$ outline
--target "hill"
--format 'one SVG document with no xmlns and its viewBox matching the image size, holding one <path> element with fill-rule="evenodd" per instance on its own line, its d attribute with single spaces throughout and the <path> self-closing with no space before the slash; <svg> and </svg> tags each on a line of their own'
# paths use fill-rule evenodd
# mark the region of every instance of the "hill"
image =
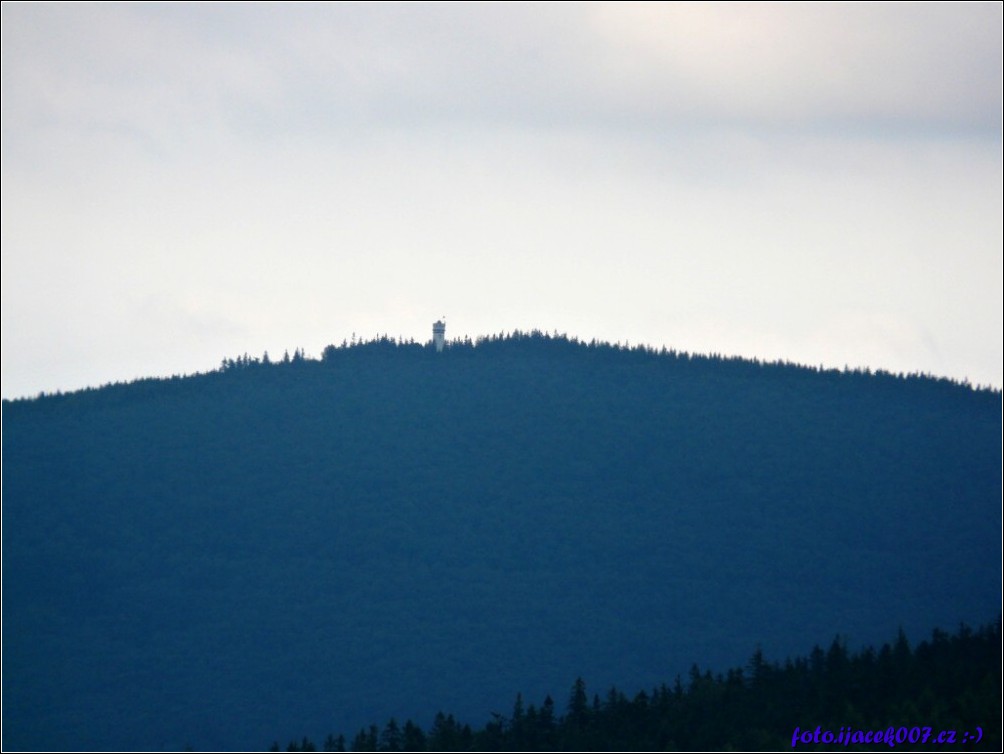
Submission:
<svg viewBox="0 0 1004 754">
<path fill-rule="evenodd" d="M 533 333 L 454 344 L 444 352 L 385 340 L 325 350 L 322 360 L 227 360 L 216 373 L 114 386 L 3 404 L 3 747 L 69 749 L 254 748 L 285 730 L 321 734 L 392 717 L 428 721 L 442 707 L 474 722 L 521 692 L 528 698 L 563 697 L 569 680 L 581 675 L 594 687 L 649 687 L 686 672 L 693 662 L 725 668 L 744 663 L 753 645 L 778 658 L 842 635 L 853 646 L 881 642 L 900 629 L 919 637 L 937 626 L 996 621 L 1001 609 L 1001 394 L 928 377 L 824 371 L 795 366 L 588 344 Z"/>
</svg>

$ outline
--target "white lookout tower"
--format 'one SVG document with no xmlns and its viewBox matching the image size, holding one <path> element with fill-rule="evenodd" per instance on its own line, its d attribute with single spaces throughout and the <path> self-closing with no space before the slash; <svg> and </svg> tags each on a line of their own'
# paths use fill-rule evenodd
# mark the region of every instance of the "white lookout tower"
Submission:
<svg viewBox="0 0 1004 754">
<path fill-rule="evenodd" d="M 445 344 L 445 322 L 441 320 L 437 320 L 433 325 L 433 342 L 437 351 L 438 352 L 442 352 Z"/>
</svg>

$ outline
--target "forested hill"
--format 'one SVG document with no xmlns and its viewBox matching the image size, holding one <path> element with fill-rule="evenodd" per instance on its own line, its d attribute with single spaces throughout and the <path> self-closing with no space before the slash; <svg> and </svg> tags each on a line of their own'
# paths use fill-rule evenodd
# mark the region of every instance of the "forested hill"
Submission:
<svg viewBox="0 0 1004 754">
<path fill-rule="evenodd" d="M 780 658 L 841 635 L 850 647 L 880 643 L 901 629 L 920 638 L 936 627 L 995 622 L 1001 611 L 1001 393 L 928 377 L 844 372 L 590 344 L 535 333 L 453 344 L 444 351 L 386 340 L 325 350 L 323 359 L 228 359 L 217 372 L 3 403 L 3 747 L 57 749 L 253 748 L 287 730 L 319 735 L 393 717 L 429 723 L 440 708 L 477 723 L 486 710 L 507 708 L 517 691 L 527 699 L 563 698 L 570 678 L 588 678 L 592 688 L 650 688 L 700 665 L 729 668 L 747 661 L 751 645 Z"/>
</svg>

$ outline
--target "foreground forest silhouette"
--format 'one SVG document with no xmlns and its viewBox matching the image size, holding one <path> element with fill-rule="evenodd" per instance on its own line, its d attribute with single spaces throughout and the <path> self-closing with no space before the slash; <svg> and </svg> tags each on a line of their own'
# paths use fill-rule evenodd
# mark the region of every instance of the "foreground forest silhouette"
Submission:
<svg viewBox="0 0 1004 754">
<path fill-rule="evenodd" d="M 790 748 L 795 727 L 814 734 L 816 727 L 848 738 L 852 745 L 798 744 L 802 750 L 873 750 L 881 746 L 865 744 L 863 733 L 893 729 L 904 741 L 891 748 L 899 750 L 941 750 L 951 738 L 953 750 L 999 751 L 1001 747 L 1001 622 L 974 630 L 962 625 L 953 636 L 939 629 L 913 649 L 902 631 L 893 643 L 851 653 L 838 637 L 825 651 L 817 645 L 809 656 L 769 663 L 758 649 L 745 668 L 733 668 L 723 675 L 693 666 L 685 683 L 678 676 L 672 685 L 663 684 L 629 697 L 614 687 L 590 697 L 583 679 L 575 680 L 562 715 L 549 695 L 540 704 L 526 704 L 518 694 L 509 714 L 492 713 L 490 721 L 477 730 L 440 711 L 427 731 L 409 719 L 402 725 L 392 718 L 381 728 L 373 724 L 357 732 L 347 749 L 357 751 L 554 751 L 776 750 Z M 325 751 L 346 751 L 346 736 L 328 734 L 320 748 Z M 288 742 L 285 751 L 317 751 L 317 743 L 305 736 Z M 280 751 L 278 741 L 270 749 Z"/>
<path fill-rule="evenodd" d="M 442 710 L 450 713 L 420 733 L 428 740 L 449 728 L 490 723 L 470 736 L 534 731 L 514 724 L 513 693 L 522 691 L 527 719 L 546 720 L 549 694 L 555 731 L 568 722 L 567 688 L 577 676 L 589 682 L 589 721 L 636 720 L 636 695 L 605 713 L 609 688 L 657 690 L 680 674 L 688 706 L 710 694 L 716 711 L 740 686 L 702 674 L 693 695 L 687 668 L 735 668 L 758 645 L 764 657 L 792 657 L 839 634 L 850 665 L 859 646 L 880 646 L 901 628 L 912 639 L 935 628 L 993 623 L 1000 614 L 1001 392 L 928 376 L 835 370 L 594 342 L 532 332 L 453 342 L 445 349 L 382 338 L 327 347 L 317 360 L 302 353 L 227 359 L 212 373 L 127 383 L 3 403 L 3 747 L 60 750 L 245 749 L 340 730 L 361 746 L 395 743 L 393 716 L 403 739 Z M 803 695 L 764 715 L 768 735 L 824 722 L 786 716 Z M 846 726 L 873 713 L 864 702 L 833 723 Z M 766 678 L 785 679 L 786 667 L 768 669 Z M 696 711 L 687 730 L 705 729 Z"/>
</svg>

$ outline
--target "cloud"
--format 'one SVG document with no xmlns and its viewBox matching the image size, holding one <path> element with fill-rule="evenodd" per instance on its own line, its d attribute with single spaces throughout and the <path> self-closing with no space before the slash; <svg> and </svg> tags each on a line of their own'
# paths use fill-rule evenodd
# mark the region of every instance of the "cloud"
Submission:
<svg viewBox="0 0 1004 754">
<path fill-rule="evenodd" d="M 681 128 L 728 124 L 797 127 L 999 130 L 1001 105 L 1001 7 L 997 4 L 711 4 L 619 2 L 581 5 L 358 5 L 146 6 L 4 5 L 4 102 L 5 132 L 56 126 L 116 130 L 144 135 L 162 148 L 192 146 L 192 141 L 245 135 L 260 138 L 327 136 L 338 129 L 439 127 L 466 123 L 481 128 Z"/>
<path fill-rule="evenodd" d="M 591 7 L 591 27 L 604 42 L 599 51 L 612 88 L 623 88 L 637 98 L 648 97 L 665 113 L 774 123 L 892 121 L 916 127 L 920 121 L 958 128 L 995 129 L 1000 125 L 1001 79 L 999 60 L 1001 8 L 995 5 L 773 4 L 766 3 L 658 4 L 619 2 Z"/>
</svg>

